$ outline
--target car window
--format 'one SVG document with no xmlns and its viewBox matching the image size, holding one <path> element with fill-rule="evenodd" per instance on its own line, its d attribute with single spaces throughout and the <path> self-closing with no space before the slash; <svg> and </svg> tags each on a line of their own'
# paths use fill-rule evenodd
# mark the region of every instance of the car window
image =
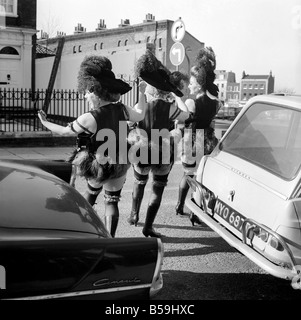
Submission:
<svg viewBox="0 0 301 320">
<path fill-rule="evenodd" d="M 301 160 L 301 114 L 299 111 L 279 106 L 275 106 L 262 103 L 256 103 L 251 105 L 242 117 L 227 135 L 220 147 L 223 151 L 233 154 L 264 168 L 285 179 L 290 180 L 294 178 L 300 168 Z"/>
</svg>

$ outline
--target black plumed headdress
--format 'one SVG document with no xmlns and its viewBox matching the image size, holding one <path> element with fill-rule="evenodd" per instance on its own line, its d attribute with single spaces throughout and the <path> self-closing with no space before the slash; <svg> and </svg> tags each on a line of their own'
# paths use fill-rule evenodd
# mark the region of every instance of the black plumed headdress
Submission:
<svg viewBox="0 0 301 320">
<path fill-rule="evenodd" d="M 141 56 L 138 60 L 135 65 L 135 76 L 140 77 L 146 82 L 152 86 L 160 90 L 167 92 L 173 92 L 178 96 L 182 98 L 183 94 L 173 83 L 171 77 L 171 73 L 155 56 L 150 50 L 147 50 L 146 53 Z"/>
<path fill-rule="evenodd" d="M 78 89 L 81 91 L 88 89 L 93 86 L 95 81 L 98 81 L 101 85 L 103 87 L 109 91 L 107 92 L 124 94 L 132 89 L 127 83 L 119 79 L 116 79 L 114 74 L 112 70 L 112 65 L 110 60 L 103 56 L 99 56 L 93 55 L 85 58 L 81 64 L 80 69 L 78 76 Z"/>
</svg>

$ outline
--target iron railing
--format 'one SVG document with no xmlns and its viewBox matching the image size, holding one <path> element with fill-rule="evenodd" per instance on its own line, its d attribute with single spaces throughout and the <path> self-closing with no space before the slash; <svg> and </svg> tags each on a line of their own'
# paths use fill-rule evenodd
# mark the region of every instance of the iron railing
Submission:
<svg viewBox="0 0 301 320">
<path fill-rule="evenodd" d="M 47 95 L 47 90 L 38 90 L 34 92 L 26 89 L 0 88 L 0 132 L 22 132 L 47 131 L 47 129 L 41 125 L 37 115 L 38 111 L 42 109 Z M 74 90 L 53 90 L 51 96 L 51 101 L 47 113 L 47 118 L 54 122 L 63 126 L 89 110 L 89 108 L 82 93 Z M 133 107 L 137 100 L 138 91 L 137 82 L 131 82 L 132 90 L 121 97 L 121 101 L 128 106 Z"/>
</svg>

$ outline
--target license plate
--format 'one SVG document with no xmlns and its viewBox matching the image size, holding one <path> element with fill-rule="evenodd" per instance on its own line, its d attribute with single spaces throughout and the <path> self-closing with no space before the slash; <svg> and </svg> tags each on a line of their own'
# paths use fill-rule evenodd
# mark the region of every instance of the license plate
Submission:
<svg viewBox="0 0 301 320">
<path fill-rule="evenodd" d="M 216 198 L 216 201 L 214 209 L 214 214 L 218 215 L 236 229 L 242 233 L 242 229 L 243 223 L 246 219 L 245 217 L 230 207 L 220 200 Z M 246 229 L 248 229 L 251 225 L 252 224 L 247 223 Z"/>
</svg>

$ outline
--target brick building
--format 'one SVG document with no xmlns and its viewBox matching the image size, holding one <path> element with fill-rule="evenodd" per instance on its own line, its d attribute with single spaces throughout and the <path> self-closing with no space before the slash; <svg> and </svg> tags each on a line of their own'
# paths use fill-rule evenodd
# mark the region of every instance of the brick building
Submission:
<svg viewBox="0 0 301 320">
<path fill-rule="evenodd" d="M 247 101 L 251 98 L 258 95 L 269 94 L 274 93 L 275 78 L 272 74 L 272 70 L 269 75 L 249 75 L 244 72 L 246 71 L 243 71 L 241 82 L 241 100 L 243 101 Z"/>
<path fill-rule="evenodd" d="M 36 24 L 36 17 L 37 5 L 36 0 L 0 0 L 0 84 L 1 88 L 32 88 L 34 85 L 34 67 L 33 58 L 35 54 Z"/>
<path fill-rule="evenodd" d="M 236 82 L 236 78 L 235 73 L 231 71 L 229 73 L 225 70 L 216 70 L 215 73 L 216 73 L 216 77 L 215 84 L 218 86 L 219 90 L 219 99 L 220 99 L 225 102 L 234 101 L 239 101 L 240 97 L 240 84 Z"/>
<path fill-rule="evenodd" d="M 81 62 L 85 56 L 93 54 L 106 56 L 112 61 L 113 69 L 117 77 L 127 80 L 134 80 L 134 66 L 136 61 L 145 51 L 147 47 L 152 49 L 158 59 L 171 70 L 176 70 L 177 67 L 173 66 L 169 57 L 170 50 L 174 42 L 171 36 L 171 29 L 174 21 L 168 20 L 156 21 L 154 15 L 148 14 L 141 24 L 131 25 L 128 19 L 121 20 L 121 22 L 117 28 L 107 29 L 104 20 L 101 20 L 94 31 L 88 32 L 84 26 L 79 23 L 75 28 L 74 35 L 64 35 L 65 41 L 60 63 L 54 87 L 56 89 L 76 89 L 77 85 L 77 75 L 79 68 Z M 185 35 L 182 41 L 185 49 L 185 57 L 183 63 L 177 68 L 181 71 L 185 71 L 188 73 L 200 48 L 204 48 L 204 43 L 199 41 L 186 31 Z M 43 89 L 47 88 L 48 83 L 54 59 L 54 56 L 48 57 L 36 60 L 36 88 Z M 58 45 L 58 41 L 62 34 L 60 33 L 56 38 L 46 39 L 39 39 L 38 44 L 54 53 Z"/>
</svg>

